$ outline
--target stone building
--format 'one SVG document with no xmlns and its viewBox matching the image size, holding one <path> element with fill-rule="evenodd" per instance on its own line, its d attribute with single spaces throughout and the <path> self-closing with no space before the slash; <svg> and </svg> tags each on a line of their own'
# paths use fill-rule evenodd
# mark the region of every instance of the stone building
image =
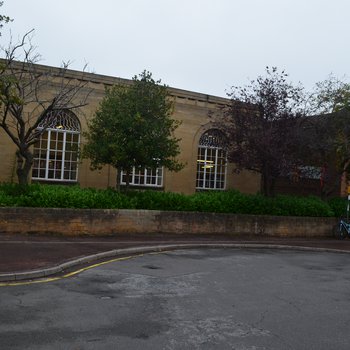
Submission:
<svg viewBox="0 0 350 350">
<path fill-rule="evenodd" d="M 228 103 L 228 99 L 173 88 L 169 88 L 170 94 L 174 100 L 174 107 L 173 118 L 181 121 L 181 125 L 176 131 L 176 137 L 181 139 L 180 143 L 181 153 L 178 158 L 185 166 L 182 170 L 176 173 L 160 168 L 155 170 L 149 169 L 133 169 L 131 185 L 138 188 L 146 188 L 190 194 L 200 190 L 220 190 L 237 189 L 246 193 L 256 193 L 260 187 L 260 177 L 256 174 L 246 171 L 237 174 L 233 172 L 233 165 L 226 162 L 226 152 L 223 146 L 223 134 L 214 126 L 213 119 L 208 116 L 212 113 L 219 113 L 222 106 Z M 129 81 L 118 78 L 90 73 L 85 73 L 83 77 L 90 92 L 86 106 L 80 108 L 77 113 L 62 111 L 59 116 L 52 117 L 48 128 L 33 147 L 34 159 L 31 175 L 31 182 L 67 184 L 78 184 L 82 187 L 106 188 L 116 186 L 116 169 L 110 166 L 106 166 L 100 170 L 91 171 L 89 159 L 80 160 L 78 152 L 79 146 L 84 143 L 83 132 L 87 130 L 87 121 L 92 117 L 104 95 L 105 88 L 120 82 L 131 83 Z M 0 133 L 0 182 L 16 182 L 16 147 L 1 128 Z M 65 78 L 70 79 L 83 79 L 80 71 L 67 70 Z M 45 66 L 37 65 L 37 69 L 44 71 L 48 69 L 60 69 Z M 122 184 L 125 179 L 122 175 Z"/>
</svg>

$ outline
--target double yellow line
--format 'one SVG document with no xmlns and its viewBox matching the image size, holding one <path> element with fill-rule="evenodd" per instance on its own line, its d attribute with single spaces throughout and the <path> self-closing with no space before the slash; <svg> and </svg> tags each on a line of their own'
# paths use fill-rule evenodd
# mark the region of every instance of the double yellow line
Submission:
<svg viewBox="0 0 350 350">
<path fill-rule="evenodd" d="M 127 260 L 146 255 L 144 254 L 136 254 L 138 255 L 134 255 L 125 257 L 116 258 L 106 261 L 99 263 L 94 264 L 77 270 L 66 274 L 62 276 L 33 280 L 20 282 L 20 281 L 16 282 L 12 282 L 0 283 L 0 287 L 13 286 L 19 286 L 35 284 L 52 282 L 71 277 L 81 273 L 90 269 L 94 268 L 110 263 L 114 262 Z M 160 254 L 160 252 L 156 252 L 158 253 L 148 253 L 151 254 Z"/>
</svg>

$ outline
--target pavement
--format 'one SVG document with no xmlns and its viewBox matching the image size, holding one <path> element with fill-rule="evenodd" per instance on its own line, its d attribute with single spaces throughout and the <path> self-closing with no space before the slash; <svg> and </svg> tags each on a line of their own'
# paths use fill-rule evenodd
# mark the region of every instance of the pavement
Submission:
<svg viewBox="0 0 350 350">
<path fill-rule="evenodd" d="M 124 235 L 101 237 L 67 237 L 59 236 L 0 234 L 0 282 L 25 280 L 45 277 L 64 273 L 66 271 L 97 261 L 107 260 L 117 256 L 141 254 L 157 251 L 190 248 L 199 248 L 212 247 L 291 249 L 317 251 L 331 251 L 343 253 L 350 253 L 350 239 L 338 240 L 331 238 L 284 238 L 253 236 L 221 235 L 204 235 L 200 236 L 157 234 Z"/>
<path fill-rule="evenodd" d="M 50 278 L 37 281 L 19 282 L 13 287 L 0 287 L 0 328 L 1 350 L 48 350 L 77 349 L 188 350 L 292 350 L 350 350 L 349 278 L 350 274 L 349 254 L 270 249 L 181 249 L 159 254 L 146 254 L 133 259 L 118 259 L 118 263 L 102 264 L 87 270 L 77 278 Z M 53 283 L 31 284 L 49 281 Z"/>
</svg>

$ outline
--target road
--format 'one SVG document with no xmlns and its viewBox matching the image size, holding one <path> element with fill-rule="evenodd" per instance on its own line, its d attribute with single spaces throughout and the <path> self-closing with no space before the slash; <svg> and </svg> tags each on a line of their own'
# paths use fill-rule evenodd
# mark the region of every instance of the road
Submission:
<svg viewBox="0 0 350 350">
<path fill-rule="evenodd" d="M 155 350 L 192 349 L 279 350 L 317 350 L 348 350 L 350 346 L 350 254 L 345 254 L 275 250 L 204 249 L 200 250 L 182 250 L 141 256 L 96 267 L 72 277 L 45 283 L 0 287 L 0 348 L 4 350 L 11 349 L 48 350 L 130 349 Z"/>
</svg>

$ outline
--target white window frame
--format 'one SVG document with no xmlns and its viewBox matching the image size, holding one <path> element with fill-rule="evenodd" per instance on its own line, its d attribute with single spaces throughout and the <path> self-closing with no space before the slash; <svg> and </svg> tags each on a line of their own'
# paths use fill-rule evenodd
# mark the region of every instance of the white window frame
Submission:
<svg viewBox="0 0 350 350">
<path fill-rule="evenodd" d="M 311 166 L 300 166 L 298 169 L 298 170 L 300 174 L 300 178 L 306 179 L 319 180 L 321 179 L 322 175 L 322 169 L 321 167 Z"/>
<path fill-rule="evenodd" d="M 164 168 L 162 167 L 157 167 L 155 170 L 155 174 L 153 175 L 154 170 L 150 168 L 144 168 L 140 169 L 139 167 L 133 167 L 131 172 L 130 173 L 131 177 L 131 181 L 129 183 L 130 186 L 141 187 L 159 188 L 163 187 L 164 172 Z M 121 171 L 121 185 L 126 185 L 125 176 L 126 178 L 126 173 L 125 171 Z M 151 184 L 147 183 L 147 177 L 151 176 L 151 178 L 155 178 L 155 184 L 151 183 Z M 143 183 L 137 183 L 135 179 L 138 178 L 143 178 Z"/>
<path fill-rule="evenodd" d="M 227 172 L 227 155 L 223 145 L 224 135 L 219 130 L 211 129 L 204 133 L 201 137 L 199 143 L 197 155 L 196 186 L 196 190 L 226 190 Z M 219 159 L 224 159 L 224 165 L 219 163 Z M 219 167 L 224 167 L 224 171 L 219 173 Z M 224 181 L 219 180 L 219 176 L 224 176 Z M 203 174 L 203 179 L 200 178 L 200 174 Z M 208 153 L 212 153 L 209 156 Z M 208 169 L 213 169 L 213 171 Z"/>
<path fill-rule="evenodd" d="M 78 153 L 78 150 L 80 143 L 80 125 L 78 119 L 72 112 L 62 111 L 50 115 L 36 128 L 42 132 L 38 141 L 34 146 L 34 154 L 37 149 L 39 156 L 34 158 L 32 173 L 32 180 L 56 182 L 69 182 L 76 183 L 78 178 L 79 162 L 78 156 L 76 153 L 76 160 L 66 159 L 67 135 L 78 135 L 77 142 L 70 141 L 72 145 L 76 144 L 77 148 L 77 151 L 71 151 L 71 156 L 74 152 Z M 62 148 L 57 148 L 58 140 L 60 134 L 62 134 Z M 51 141 L 54 135 L 55 136 L 56 142 L 55 148 L 51 148 Z M 46 147 L 42 149 L 43 135 L 47 136 L 46 143 Z M 75 169 L 65 169 L 65 165 L 70 165 L 75 164 Z M 40 177 L 40 172 L 45 168 L 45 175 Z M 57 154 L 59 153 L 63 154 L 61 158 L 57 160 Z M 41 158 L 41 154 L 42 152 L 46 153 L 46 157 Z M 57 161 L 61 162 L 60 167 L 56 167 L 56 163 Z M 68 173 L 69 174 L 68 179 L 64 176 Z M 71 176 L 73 172 L 75 172 L 75 177 Z M 61 175 L 56 177 L 58 171 Z M 49 172 L 54 172 L 52 177 Z M 44 161 L 44 166 L 39 166 L 43 163 Z M 36 171 L 37 176 L 33 175 Z M 54 158 L 52 158 L 52 154 L 54 154 Z M 52 161 L 54 165 L 51 167 Z"/>
</svg>

